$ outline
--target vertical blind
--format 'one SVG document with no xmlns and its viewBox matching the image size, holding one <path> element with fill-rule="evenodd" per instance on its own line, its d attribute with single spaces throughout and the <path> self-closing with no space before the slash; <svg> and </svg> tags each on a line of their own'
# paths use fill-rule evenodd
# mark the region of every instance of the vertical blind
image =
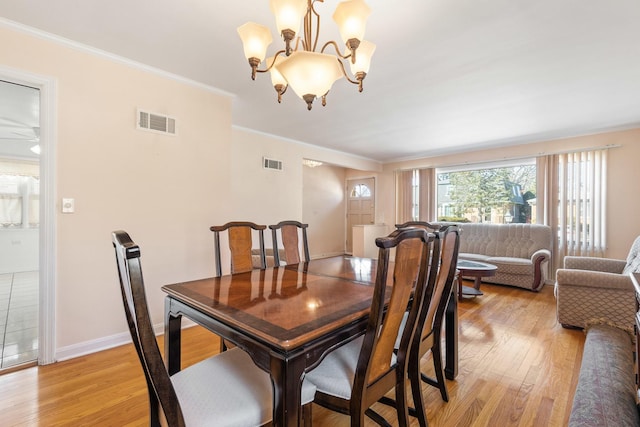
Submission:
<svg viewBox="0 0 640 427">
<path fill-rule="evenodd" d="M 562 267 L 564 256 L 569 255 L 602 257 L 606 249 L 606 201 L 607 149 L 557 154 L 539 157 L 537 161 L 538 179 L 538 194 L 543 196 L 538 204 L 538 217 L 558 232 L 553 244 L 553 264 L 554 270 Z"/>
</svg>

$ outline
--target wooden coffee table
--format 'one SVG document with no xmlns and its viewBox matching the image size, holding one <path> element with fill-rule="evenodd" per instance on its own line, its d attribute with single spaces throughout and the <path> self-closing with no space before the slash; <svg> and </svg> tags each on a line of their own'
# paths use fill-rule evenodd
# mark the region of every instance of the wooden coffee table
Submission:
<svg viewBox="0 0 640 427">
<path fill-rule="evenodd" d="M 460 284 L 458 288 L 459 292 L 459 300 L 462 300 L 464 296 L 474 297 L 484 295 L 479 289 L 481 284 L 481 278 L 494 276 L 498 268 L 494 265 L 482 262 L 459 259 L 457 263 L 457 269 L 459 272 L 459 277 L 474 277 L 474 286 L 473 288 Z"/>
</svg>

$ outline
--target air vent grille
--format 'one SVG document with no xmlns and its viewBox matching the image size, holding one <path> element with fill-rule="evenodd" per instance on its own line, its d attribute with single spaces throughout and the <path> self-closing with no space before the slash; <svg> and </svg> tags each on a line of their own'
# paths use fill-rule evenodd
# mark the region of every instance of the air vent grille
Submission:
<svg viewBox="0 0 640 427">
<path fill-rule="evenodd" d="M 174 118 L 160 114 L 148 112 L 142 110 L 138 110 L 137 115 L 137 128 L 143 130 L 170 135 L 176 135 L 176 121 Z"/>
<path fill-rule="evenodd" d="M 281 171 L 283 170 L 283 166 L 282 161 L 271 159 L 264 157 L 263 158 L 263 168 L 266 169 L 276 170 Z"/>
</svg>

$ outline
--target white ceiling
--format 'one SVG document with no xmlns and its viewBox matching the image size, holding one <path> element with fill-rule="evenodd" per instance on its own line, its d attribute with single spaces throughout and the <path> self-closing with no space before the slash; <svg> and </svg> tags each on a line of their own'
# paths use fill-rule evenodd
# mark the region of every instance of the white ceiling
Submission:
<svg viewBox="0 0 640 427">
<path fill-rule="evenodd" d="M 366 0 L 372 10 L 365 37 L 378 45 L 369 74 L 365 80 L 363 94 L 344 80 L 335 83 L 325 108 L 316 100 L 312 111 L 290 90 L 279 105 L 268 75 L 260 74 L 253 83 L 235 28 L 250 20 L 270 26 L 275 40 L 268 53 L 281 49 L 267 0 L 218 1 L 214 0 L 113 0 L 106 3 L 98 0 L 0 0 L 0 10 L 4 18 L 128 58 L 220 89 L 235 95 L 232 108 L 234 125 L 384 161 L 455 152 L 471 148 L 494 147 L 640 126 L 640 2 L 636 0 L 406 0 L 402 1 Z M 322 15 L 320 42 L 338 38 L 331 16 L 338 0 L 315 4 Z"/>
</svg>

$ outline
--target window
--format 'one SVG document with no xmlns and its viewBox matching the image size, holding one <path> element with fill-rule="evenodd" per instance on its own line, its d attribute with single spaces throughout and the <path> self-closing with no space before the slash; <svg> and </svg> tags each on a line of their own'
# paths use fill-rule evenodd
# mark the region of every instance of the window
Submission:
<svg viewBox="0 0 640 427">
<path fill-rule="evenodd" d="M 0 228 L 37 228 L 39 225 L 39 178 L 37 174 L 33 175 L 26 174 L 34 168 L 30 165 L 18 165 L 17 170 L 15 165 L 10 168 L 2 168 L 3 164 L 0 161 Z"/>
<path fill-rule="evenodd" d="M 535 159 L 530 159 L 513 164 L 497 165 L 491 167 L 462 169 L 441 169 L 437 171 L 437 220 L 442 221 L 471 222 L 508 223 L 536 223 L 535 213 L 536 171 Z"/>
<path fill-rule="evenodd" d="M 371 197 L 371 192 L 369 187 L 364 184 L 358 184 L 354 186 L 352 191 L 350 197 L 355 198 L 367 198 Z"/>
</svg>

